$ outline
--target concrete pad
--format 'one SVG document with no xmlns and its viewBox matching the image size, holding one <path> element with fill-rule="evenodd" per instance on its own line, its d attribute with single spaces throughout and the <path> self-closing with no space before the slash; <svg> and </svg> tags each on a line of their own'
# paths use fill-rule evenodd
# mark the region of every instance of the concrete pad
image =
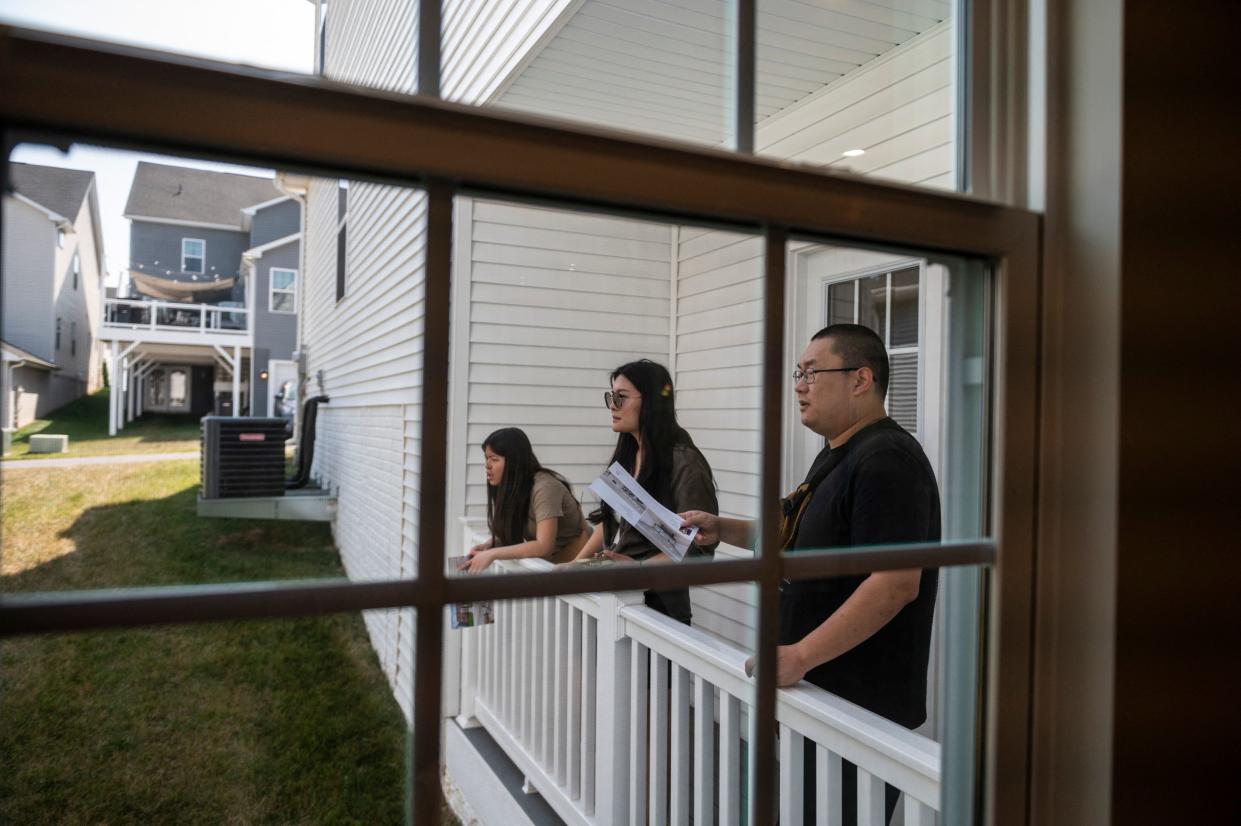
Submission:
<svg viewBox="0 0 1241 826">
<path fill-rule="evenodd" d="M 31 436 L 29 442 L 30 446 L 29 453 L 61 453 L 67 451 L 69 440 L 68 435 L 50 434 L 37 434 Z"/>
<path fill-rule="evenodd" d="M 11 428 L 0 428 L 0 444 L 2 444 L 2 449 L 0 449 L 0 455 L 6 455 L 11 451 L 12 443 L 12 438 L 15 430 Z"/>
</svg>

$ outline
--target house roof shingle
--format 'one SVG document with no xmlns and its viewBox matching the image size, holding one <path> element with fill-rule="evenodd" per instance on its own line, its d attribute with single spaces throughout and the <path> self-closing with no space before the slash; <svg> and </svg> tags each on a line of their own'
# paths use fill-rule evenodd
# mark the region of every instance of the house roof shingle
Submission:
<svg viewBox="0 0 1241 826">
<path fill-rule="evenodd" d="M 9 166 L 9 180 L 13 190 L 17 193 L 72 222 L 76 219 L 94 178 L 94 173 L 90 171 L 11 162 Z"/>
<path fill-rule="evenodd" d="M 126 217 L 160 218 L 243 228 L 243 208 L 268 201 L 281 195 L 270 178 L 157 164 L 143 161 L 138 163 L 124 213 Z"/>
</svg>

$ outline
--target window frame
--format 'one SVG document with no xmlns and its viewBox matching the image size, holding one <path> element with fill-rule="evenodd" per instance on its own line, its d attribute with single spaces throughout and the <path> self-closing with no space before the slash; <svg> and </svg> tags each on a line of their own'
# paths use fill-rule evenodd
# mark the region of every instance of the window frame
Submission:
<svg viewBox="0 0 1241 826">
<path fill-rule="evenodd" d="M 285 267 L 272 267 L 268 270 L 269 296 L 269 312 L 277 314 L 296 314 L 299 271 L 295 268 Z M 275 287 L 275 275 L 277 271 L 281 272 L 292 273 L 293 279 L 291 288 L 279 289 Z M 274 305 L 274 299 L 277 293 L 291 296 L 293 309 L 276 309 Z"/>
<path fill-rule="evenodd" d="M 207 243 L 205 239 L 201 239 L 188 237 L 181 237 L 181 249 L 180 272 L 192 272 L 203 275 L 206 271 L 206 266 L 207 254 L 206 256 Z M 201 244 L 202 251 L 200 255 L 187 255 L 186 250 L 186 244 L 192 242 Z M 201 260 L 201 269 L 196 271 L 186 269 L 186 262 L 187 258 L 197 258 Z"/>
<path fill-rule="evenodd" d="M 992 599 L 986 635 L 984 809 L 978 817 L 988 823 L 1015 822 L 1027 812 L 1029 781 L 1031 637 L 1037 412 L 1039 239 L 1042 219 L 1028 212 L 963 196 L 791 168 L 760 159 L 456 106 L 427 98 L 438 94 L 439 26 L 420 29 L 420 74 L 423 96 L 398 98 L 325 82 L 0 27 L 0 45 L 11 81 L 0 93 L 0 126 L 8 139 L 91 140 L 180 151 L 427 189 L 426 315 L 418 576 L 416 580 L 137 588 L 105 593 L 0 596 L 0 636 L 127 626 L 321 614 L 378 608 L 417 607 L 413 757 L 410 768 L 414 821 L 438 818 L 443 615 L 445 603 L 750 581 L 760 590 L 754 805 L 775 804 L 774 669 L 778 584 L 781 580 L 925 566 L 990 565 Z M 685 222 L 709 222 L 765 233 L 762 468 L 760 494 L 764 502 L 778 499 L 785 389 L 785 279 L 789 236 L 985 257 L 993 271 L 993 448 L 990 470 L 992 540 L 954 545 L 864 549 L 785 559 L 775 546 L 775 521 L 762 524 L 761 555 L 704 566 L 611 569 L 446 580 L 443 569 L 446 440 L 453 199 L 457 194 L 498 196 Z M 737 99 L 753 103 L 754 2 L 739 0 Z M 195 88 L 200 118 L 191 123 L 166 119 L 162 101 Z M 63 110 L 55 92 L 66 87 L 81 89 L 80 105 Z M 423 0 L 421 20 L 439 23 L 439 2 Z M 255 123 L 244 114 L 261 109 L 272 116 Z M 243 120 L 254 127 L 240 132 L 230 126 Z M 303 130 L 283 129 L 288 121 L 304 123 Z"/>
</svg>

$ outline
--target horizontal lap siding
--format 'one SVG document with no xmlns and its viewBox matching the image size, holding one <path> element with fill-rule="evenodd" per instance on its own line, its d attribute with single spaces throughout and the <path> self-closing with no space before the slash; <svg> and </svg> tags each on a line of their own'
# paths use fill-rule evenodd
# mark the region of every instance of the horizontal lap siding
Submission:
<svg viewBox="0 0 1241 826">
<path fill-rule="evenodd" d="M 946 20 L 842 79 L 825 87 L 757 125 L 756 143 L 761 154 L 817 165 L 828 165 L 868 175 L 948 189 L 955 185 L 951 25 Z M 845 159 L 841 153 L 849 149 L 865 149 L 866 155 Z"/>
<path fill-rule="evenodd" d="M 501 427 L 516 426 L 526 431 L 541 462 L 566 476 L 579 498 L 609 459 L 616 440 L 601 400 L 611 371 L 625 361 L 644 357 L 668 363 L 671 235 L 667 225 L 476 200 L 472 206 L 465 492 L 466 516 L 485 517 L 486 490 L 483 478 L 481 443 L 488 434 Z"/>
<path fill-rule="evenodd" d="M 317 392 L 318 379 L 331 401 L 321 409 L 315 451 L 314 475 L 339 498 L 333 532 L 347 573 L 352 580 L 411 577 L 416 566 L 417 513 L 408 504 L 417 500 L 417 442 L 408 440 L 409 418 L 417 416 L 421 396 L 424 304 L 425 194 L 409 189 L 351 181 L 348 192 L 345 297 L 336 301 L 337 180 L 312 180 L 306 208 L 307 248 L 302 338 L 307 356 L 308 392 Z M 407 94 L 416 90 L 416 4 L 398 0 L 338 0 L 329 7 L 325 73 L 329 78 Z M 365 611 L 366 626 L 384 671 L 405 714 L 411 715 L 412 610 Z"/>
<path fill-rule="evenodd" d="M 677 415 L 708 460 L 716 479 L 721 515 L 752 519 L 758 515 L 758 492 L 761 457 L 759 453 L 763 301 L 762 267 L 763 241 L 757 236 L 686 228 L 681 231 L 678 248 L 677 315 Z M 691 589 L 695 625 L 743 646 L 753 644 L 753 590 L 751 586 L 723 585 Z M 720 545 L 717 558 L 750 557 L 750 551 Z"/>
<path fill-rule="evenodd" d="M 473 104 L 487 103 L 500 86 L 546 38 L 559 29 L 567 10 L 577 4 L 571 0 L 444 0 L 442 14 L 442 94 L 446 99 Z"/>
</svg>

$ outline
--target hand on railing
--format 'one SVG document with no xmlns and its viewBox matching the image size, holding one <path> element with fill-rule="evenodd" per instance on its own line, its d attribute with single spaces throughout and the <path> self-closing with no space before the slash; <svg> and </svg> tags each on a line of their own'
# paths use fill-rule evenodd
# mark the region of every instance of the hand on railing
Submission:
<svg viewBox="0 0 1241 826">
<path fill-rule="evenodd" d="M 810 669 L 797 645 L 783 645 L 777 647 L 777 668 L 776 685 L 781 688 L 793 686 L 804 679 L 806 674 Z M 749 656 L 745 663 L 745 672 L 747 676 L 754 676 L 757 668 L 757 656 Z"/>
</svg>

